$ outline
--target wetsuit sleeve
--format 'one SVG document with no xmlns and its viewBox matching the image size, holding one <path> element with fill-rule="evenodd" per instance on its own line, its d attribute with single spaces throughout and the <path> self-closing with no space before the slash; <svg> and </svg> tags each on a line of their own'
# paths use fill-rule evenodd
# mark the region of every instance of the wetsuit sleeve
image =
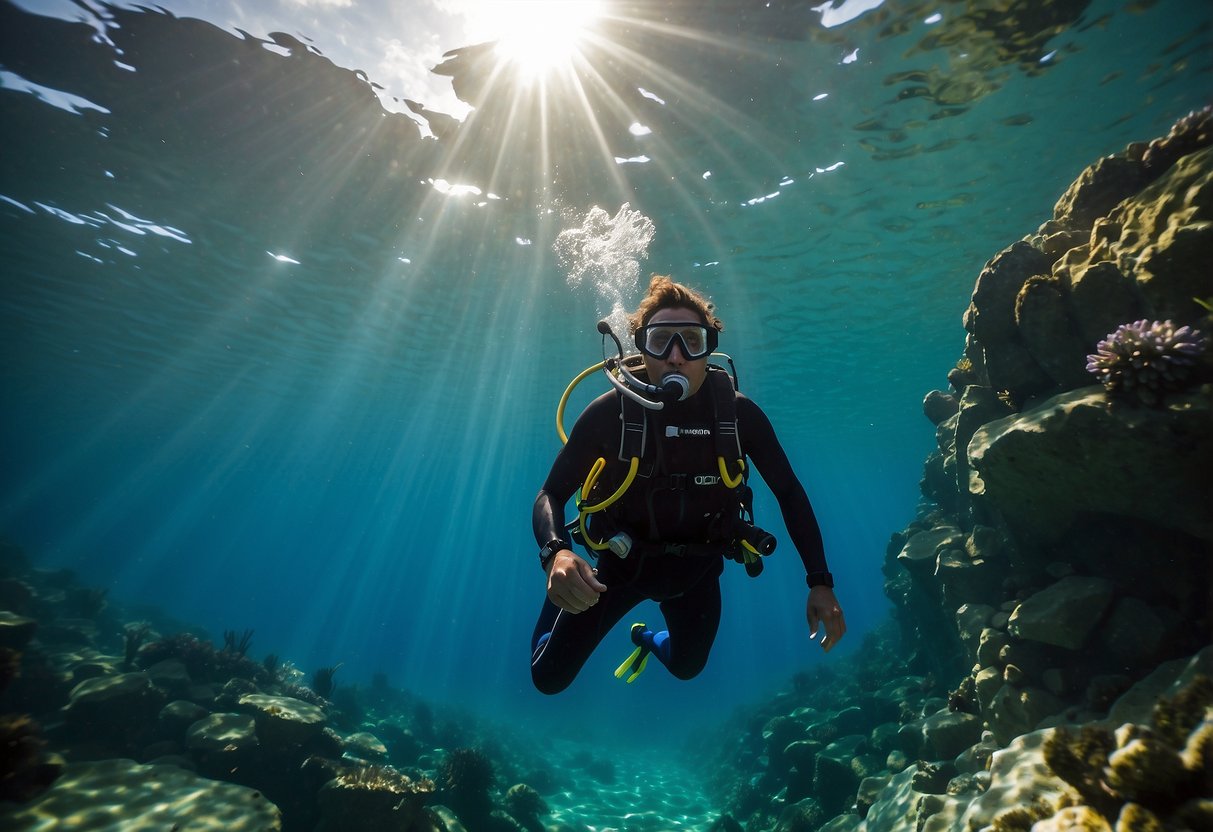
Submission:
<svg viewBox="0 0 1213 832">
<path fill-rule="evenodd" d="M 754 402 L 738 395 L 738 427 L 743 443 L 743 448 L 778 501 L 786 528 L 807 573 L 828 571 L 821 532 L 810 502 L 783 449 L 767 416 Z"/>
<path fill-rule="evenodd" d="M 556 538 L 569 539 L 565 527 L 564 506 L 582 484 L 595 461 L 608 453 L 615 454 L 618 449 L 607 451 L 606 444 L 608 440 L 618 441 L 620 408 L 615 393 L 606 393 L 588 406 L 578 419 L 569 435 L 569 439 L 557 455 L 550 471 L 534 503 L 532 521 L 537 544 L 541 546 Z"/>
</svg>

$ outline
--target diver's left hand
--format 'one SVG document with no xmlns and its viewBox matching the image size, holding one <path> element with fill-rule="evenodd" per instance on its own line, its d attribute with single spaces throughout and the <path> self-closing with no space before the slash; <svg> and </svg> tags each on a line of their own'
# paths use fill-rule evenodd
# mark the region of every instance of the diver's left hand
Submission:
<svg viewBox="0 0 1213 832">
<path fill-rule="evenodd" d="M 825 625 L 825 633 L 821 642 L 822 649 L 828 653 L 836 645 L 846 632 L 845 618 L 832 589 L 824 585 L 819 585 L 811 588 L 808 598 L 806 612 L 811 638 L 816 638 L 821 623 Z"/>
</svg>

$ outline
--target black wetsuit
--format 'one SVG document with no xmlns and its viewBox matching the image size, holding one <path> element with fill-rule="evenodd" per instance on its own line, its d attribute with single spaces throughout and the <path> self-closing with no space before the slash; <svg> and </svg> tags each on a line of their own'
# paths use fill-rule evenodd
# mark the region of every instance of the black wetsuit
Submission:
<svg viewBox="0 0 1213 832">
<path fill-rule="evenodd" d="M 702 671 L 718 628 L 721 609 L 719 583 L 725 546 L 714 556 L 704 556 L 702 544 L 720 540 L 718 518 L 704 516 L 725 505 L 736 515 L 736 494 L 721 484 L 695 486 L 696 475 L 719 473 L 712 433 L 716 418 L 709 384 L 705 383 L 692 398 L 648 413 L 649 440 L 659 442 L 658 458 L 645 467 L 654 477 L 637 477 L 622 499 L 608 510 L 612 522 L 640 541 L 698 544 L 699 553 L 685 556 L 636 552 L 622 559 L 607 551 L 599 553 L 598 578 L 608 588 L 593 607 L 574 615 L 546 600 L 533 636 L 532 679 L 538 690 L 555 694 L 569 685 L 605 634 L 631 609 L 646 599 L 658 601 L 669 632 L 667 655 L 658 655 L 673 675 L 687 680 Z M 591 500 L 611 494 L 626 474 L 627 463 L 620 461 L 621 412 L 619 395 L 610 391 L 592 402 L 580 416 L 537 497 L 533 511 L 533 527 L 538 544 L 566 537 L 563 507 L 582 485 L 595 461 L 602 457 L 609 463 Z M 812 507 L 764 412 L 739 392 L 736 396 L 737 424 L 742 449 L 777 498 L 787 531 L 808 573 L 827 571 L 821 535 Z M 737 475 L 737 460 L 727 460 L 730 476 Z"/>
</svg>

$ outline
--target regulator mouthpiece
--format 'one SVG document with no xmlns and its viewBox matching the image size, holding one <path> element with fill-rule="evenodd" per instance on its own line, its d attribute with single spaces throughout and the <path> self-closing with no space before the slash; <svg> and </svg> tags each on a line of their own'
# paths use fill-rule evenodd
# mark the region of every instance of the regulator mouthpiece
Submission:
<svg viewBox="0 0 1213 832">
<path fill-rule="evenodd" d="M 691 390 L 691 384 L 688 378 L 679 373 L 674 372 L 663 375 L 660 391 L 660 397 L 662 401 L 682 401 L 689 397 Z"/>
</svg>

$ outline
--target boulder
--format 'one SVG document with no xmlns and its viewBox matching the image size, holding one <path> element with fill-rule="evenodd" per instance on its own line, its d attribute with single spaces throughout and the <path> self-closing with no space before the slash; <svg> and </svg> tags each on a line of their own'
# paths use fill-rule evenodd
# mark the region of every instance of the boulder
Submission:
<svg viewBox="0 0 1213 832">
<path fill-rule="evenodd" d="M 1121 324 L 1144 318 L 1144 306 L 1133 280 L 1127 277 L 1112 262 L 1104 260 L 1076 270 L 1069 278 L 1071 303 L 1077 328 L 1082 341 L 1091 349 Z"/>
<path fill-rule="evenodd" d="M 187 731 L 186 738 L 187 747 L 192 751 L 211 753 L 242 754 L 258 750 L 259 744 L 254 719 L 249 715 L 228 713 L 218 713 L 209 715 L 191 725 Z"/>
<path fill-rule="evenodd" d="M 7 829 L 174 830 L 181 832 L 276 832 L 281 829 L 280 810 L 259 792 L 239 785 L 207 779 L 174 765 L 140 765 L 124 758 L 91 762 L 69 763 L 51 788 L 33 801 L 22 805 L 0 804 L 0 827 Z"/>
<path fill-rule="evenodd" d="M 1052 276 L 1034 276 L 1025 283 L 1016 300 L 1016 320 L 1021 338 L 1034 360 L 1045 372 L 1059 389 L 1064 390 L 1087 385 L 1089 378 L 1085 369 L 1087 352 L 1090 346 L 1078 335 L 1069 311 L 1069 298 L 1060 281 Z"/>
<path fill-rule="evenodd" d="M 934 425 L 938 425 L 951 416 L 956 414 L 959 406 L 957 399 L 951 394 L 938 390 L 933 390 L 924 397 L 923 406 L 924 414 Z"/>
<path fill-rule="evenodd" d="M 937 761 L 950 760 L 980 740 L 983 728 L 983 723 L 981 718 L 972 714 L 944 710 L 926 717 L 921 724 L 923 754 L 930 760 Z"/>
<path fill-rule="evenodd" d="M 257 734 L 262 743 L 270 747 L 301 746 L 320 735 L 324 728 L 327 718 L 323 710 L 316 706 L 291 697 L 275 696 L 263 694 L 245 694 L 238 699 L 240 707 L 251 712 L 256 722 Z"/>
<path fill-rule="evenodd" d="M 952 608 L 967 603 L 989 603 L 1000 599 L 1002 582 L 1005 575 L 1005 564 L 983 558 L 973 558 L 964 549 L 946 548 L 939 553 L 935 574 L 940 586 L 945 607 Z"/>
<path fill-rule="evenodd" d="M 956 615 L 957 628 L 961 640 L 970 654 L 974 654 L 980 642 L 980 637 L 994 612 L 991 606 L 984 604 L 965 604 L 957 608 Z"/>
<path fill-rule="evenodd" d="M 385 744 L 374 735 L 368 732 L 358 732 L 345 737 L 343 744 L 346 753 L 360 759 L 371 761 L 382 761 L 388 756 L 388 750 Z"/>
<path fill-rule="evenodd" d="M 1052 259 L 1026 242 L 1018 242 L 998 253 L 989 261 L 978 277 L 969 307 L 964 317 L 965 328 L 984 346 L 1014 340 L 1017 334 L 1014 311 L 1016 298 L 1025 282 L 1032 276 L 1051 272 Z"/>
<path fill-rule="evenodd" d="M 1102 158 L 1086 168 L 1058 200 L 1054 209 L 1054 220 L 1061 226 L 1071 229 L 1090 229 L 1097 219 L 1105 216 L 1122 201 L 1135 194 L 1150 180 L 1142 161 L 1132 158 L 1127 152 Z"/>
<path fill-rule="evenodd" d="M 897 561 L 913 575 L 921 577 L 932 575 L 935 569 L 938 552 L 941 548 L 952 544 L 963 545 L 964 535 L 959 529 L 951 526 L 944 526 L 919 532 L 909 538 L 897 557 Z"/>
<path fill-rule="evenodd" d="M 859 735 L 840 738 L 820 751 L 817 756 L 814 777 L 815 792 L 824 800 L 823 807 L 831 816 L 841 812 L 851 805 L 859 783 L 862 778 L 853 765 L 853 761 L 866 749 L 866 737 Z"/>
<path fill-rule="evenodd" d="M 351 769 L 328 781 L 316 796 L 322 819 L 315 832 L 362 832 L 368 830 L 387 832 L 409 832 L 422 813 L 425 802 L 435 789 L 434 783 L 427 779 L 415 780 L 390 768 L 373 766 Z"/>
<path fill-rule="evenodd" d="M 134 672 L 88 679 L 75 686 L 69 695 L 69 701 L 64 710 L 65 722 L 92 740 L 135 742 L 155 726 L 157 716 L 164 702 L 164 696 L 153 687 L 146 673 Z"/>
<path fill-rule="evenodd" d="M 1051 398 L 1034 409 L 982 426 L 966 448 L 970 466 L 969 489 L 974 498 L 994 508 L 1018 535 L 1049 542 L 1061 535 L 1081 512 L 1132 517 L 1161 527 L 1178 529 L 1205 540 L 1213 540 L 1213 513 L 1207 510 L 1213 499 L 1213 432 L 1207 428 L 1213 419 L 1213 391 L 1205 390 L 1169 397 L 1162 408 L 1148 408 L 1110 400 L 1101 387 L 1086 387 Z"/>
<path fill-rule="evenodd" d="M 171 695 L 178 696 L 183 696 L 189 693 L 192 682 L 185 663 L 178 659 L 168 659 L 150 666 L 144 670 L 153 684 Z"/>
<path fill-rule="evenodd" d="M 1116 657 L 1127 666 L 1142 667 L 1152 666 L 1165 648 L 1170 623 L 1163 618 L 1171 611 L 1156 610 L 1142 600 L 1130 596 L 1119 600 L 1114 606 L 1100 632 L 1100 642 L 1105 653 Z"/>
<path fill-rule="evenodd" d="M 1114 590 L 1112 583 L 1106 578 L 1070 576 L 1027 598 L 1018 606 L 1009 619 L 1008 632 L 1016 638 L 1049 644 L 1072 650 L 1080 649 L 1102 618 L 1112 599 Z"/>
<path fill-rule="evenodd" d="M 209 715 L 207 709 L 195 703 L 184 700 L 174 700 L 165 705 L 159 713 L 158 720 L 162 735 L 180 741 L 189 727 Z"/>
<path fill-rule="evenodd" d="M 1066 705 L 1062 700 L 1042 689 L 1030 687 L 1021 688 L 1005 683 L 992 697 L 989 708 L 985 713 L 988 725 L 998 743 L 1004 747 L 1017 737 L 1033 730 L 1046 718 L 1062 711 Z"/>
<path fill-rule="evenodd" d="M 20 651 L 24 649 L 33 636 L 38 626 L 36 620 L 5 610 L 0 610 L 0 647 Z"/>
</svg>

